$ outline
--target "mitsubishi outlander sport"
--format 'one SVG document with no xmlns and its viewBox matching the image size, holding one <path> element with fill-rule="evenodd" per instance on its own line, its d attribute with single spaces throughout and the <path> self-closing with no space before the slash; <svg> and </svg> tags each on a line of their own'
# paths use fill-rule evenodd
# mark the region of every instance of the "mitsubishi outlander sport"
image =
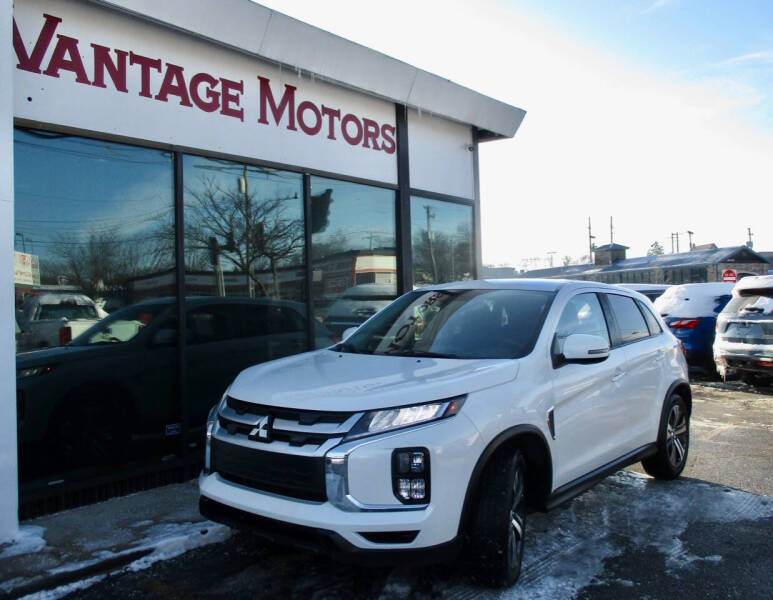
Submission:
<svg viewBox="0 0 773 600">
<path fill-rule="evenodd" d="M 527 514 L 559 506 L 610 473 L 639 460 L 655 478 L 672 479 L 680 475 L 687 459 L 691 397 L 686 364 L 678 342 L 641 294 L 604 284 L 574 281 L 511 280 L 462 282 L 419 289 L 394 300 L 336 346 L 254 366 L 240 373 L 208 416 L 205 467 L 200 477 L 200 509 L 207 518 L 252 529 L 260 535 L 351 559 L 445 560 L 462 549 L 475 561 L 477 575 L 491 585 L 511 585 L 520 574 Z"/>
</svg>

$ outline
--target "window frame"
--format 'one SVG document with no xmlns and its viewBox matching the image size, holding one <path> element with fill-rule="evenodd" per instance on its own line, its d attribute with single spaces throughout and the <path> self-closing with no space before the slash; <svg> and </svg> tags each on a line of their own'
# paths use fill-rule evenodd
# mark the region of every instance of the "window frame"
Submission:
<svg viewBox="0 0 773 600">
<path fill-rule="evenodd" d="M 613 292 L 604 292 L 601 294 L 603 301 L 604 310 L 609 312 L 608 321 L 613 322 L 614 336 L 612 340 L 611 349 L 625 346 L 639 342 L 653 337 L 649 330 L 649 326 L 646 319 L 638 306 L 637 299 L 629 295 Z M 620 326 L 610 300 L 608 296 L 621 296 L 630 299 L 639 312 L 644 322 L 647 335 L 628 341 L 624 341 L 622 337 Z"/>
<path fill-rule="evenodd" d="M 578 296 L 588 294 L 595 295 L 598 303 L 601 309 L 601 312 L 607 331 L 608 340 L 610 345 L 610 349 L 614 348 L 613 343 L 613 331 L 602 296 L 604 295 L 596 291 L 589 291 L 579 290 L 568 298 L 564 304 L 559 315 L 550 343 L 550 352 L 553 369 L 557 369 L 569 364 L 563 360 L 563 354 L 556 351 L 555 346 L 557 338 L 558 326 L 563 315 L 570 302 Z M 605 357 L 591 362 L 601 362 L 607 358 Z"/>
</svg>

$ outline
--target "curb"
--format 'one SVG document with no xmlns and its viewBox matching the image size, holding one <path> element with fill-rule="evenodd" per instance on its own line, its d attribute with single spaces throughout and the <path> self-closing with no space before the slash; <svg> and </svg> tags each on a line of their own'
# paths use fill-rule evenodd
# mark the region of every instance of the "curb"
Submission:
<svg viewBox="0 0 773 600">
<path fill-rule="evenodd" d="M 0 592 L 0 600 L 14 600 L 30 594 L 52 589 L 90 577 L 107 573 L 128 564 L 153 552 L 155 548 L 151 547 L 137 550 L 128 551 L 80 568 L 43 577 L 37 580 L 21 585 L 6 592 Z"/>
</svg>

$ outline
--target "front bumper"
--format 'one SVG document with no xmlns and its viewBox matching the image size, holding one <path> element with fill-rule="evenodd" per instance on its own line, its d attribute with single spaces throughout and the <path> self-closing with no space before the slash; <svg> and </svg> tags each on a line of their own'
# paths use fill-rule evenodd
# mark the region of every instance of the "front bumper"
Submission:
<svg viewBox="0 0 773 600">
<path fill-rule="evenodd" d="M 200 491 L 204 504 L 211 501 L 244 514 L 246 518 L 258 517 L 322 533 L 323 538 L 330 539 L 329 532 L 335 534 L 335 547 L 351 547 L 358 550 L 385 551 L 430 548 L 452 543 L 457 537 L 468 482 L 477 459 L 484 449 L 479 432 L 463 413 L 437 422 L 349 442 L 328 451 L 328 499 L 323 502 L 303 500 L 252 488 L 226 479 L 216 472 L 201 474 L 199 481 Z M 391 465 L 393 449 L 419 446 L 427 448 L 430 454 L 431 495 L 427 505 L 408 505 L 398 502 L 392 488 Z M 418 532 L 411 541 L 392 542 L 389 532 Z M 373 537 L 381 538 L 374 542 L 364 536 Z M 320 536 L 315 534 L 313 538 L 319 542 Z"/>
</svg>

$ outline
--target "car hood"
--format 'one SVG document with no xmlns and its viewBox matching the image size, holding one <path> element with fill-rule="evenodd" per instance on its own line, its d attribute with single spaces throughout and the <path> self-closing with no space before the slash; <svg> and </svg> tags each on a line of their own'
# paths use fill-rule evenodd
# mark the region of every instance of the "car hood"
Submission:
<svg viewBox="0 0 773 600">
<path fill-rule="evenodd" d="M 341 353 L 329 350 L 320 350 L 253 366 L 240 373 L 229 389 L 228 394 L 237 399 L 253 403 L 291 408 L 331 411 L 359 411 L 425 402 L 452 397 L 498 385 L 514 379 L 518 371 L 518 360 L 467 359 L 442 359 Z"/>
</svg>

